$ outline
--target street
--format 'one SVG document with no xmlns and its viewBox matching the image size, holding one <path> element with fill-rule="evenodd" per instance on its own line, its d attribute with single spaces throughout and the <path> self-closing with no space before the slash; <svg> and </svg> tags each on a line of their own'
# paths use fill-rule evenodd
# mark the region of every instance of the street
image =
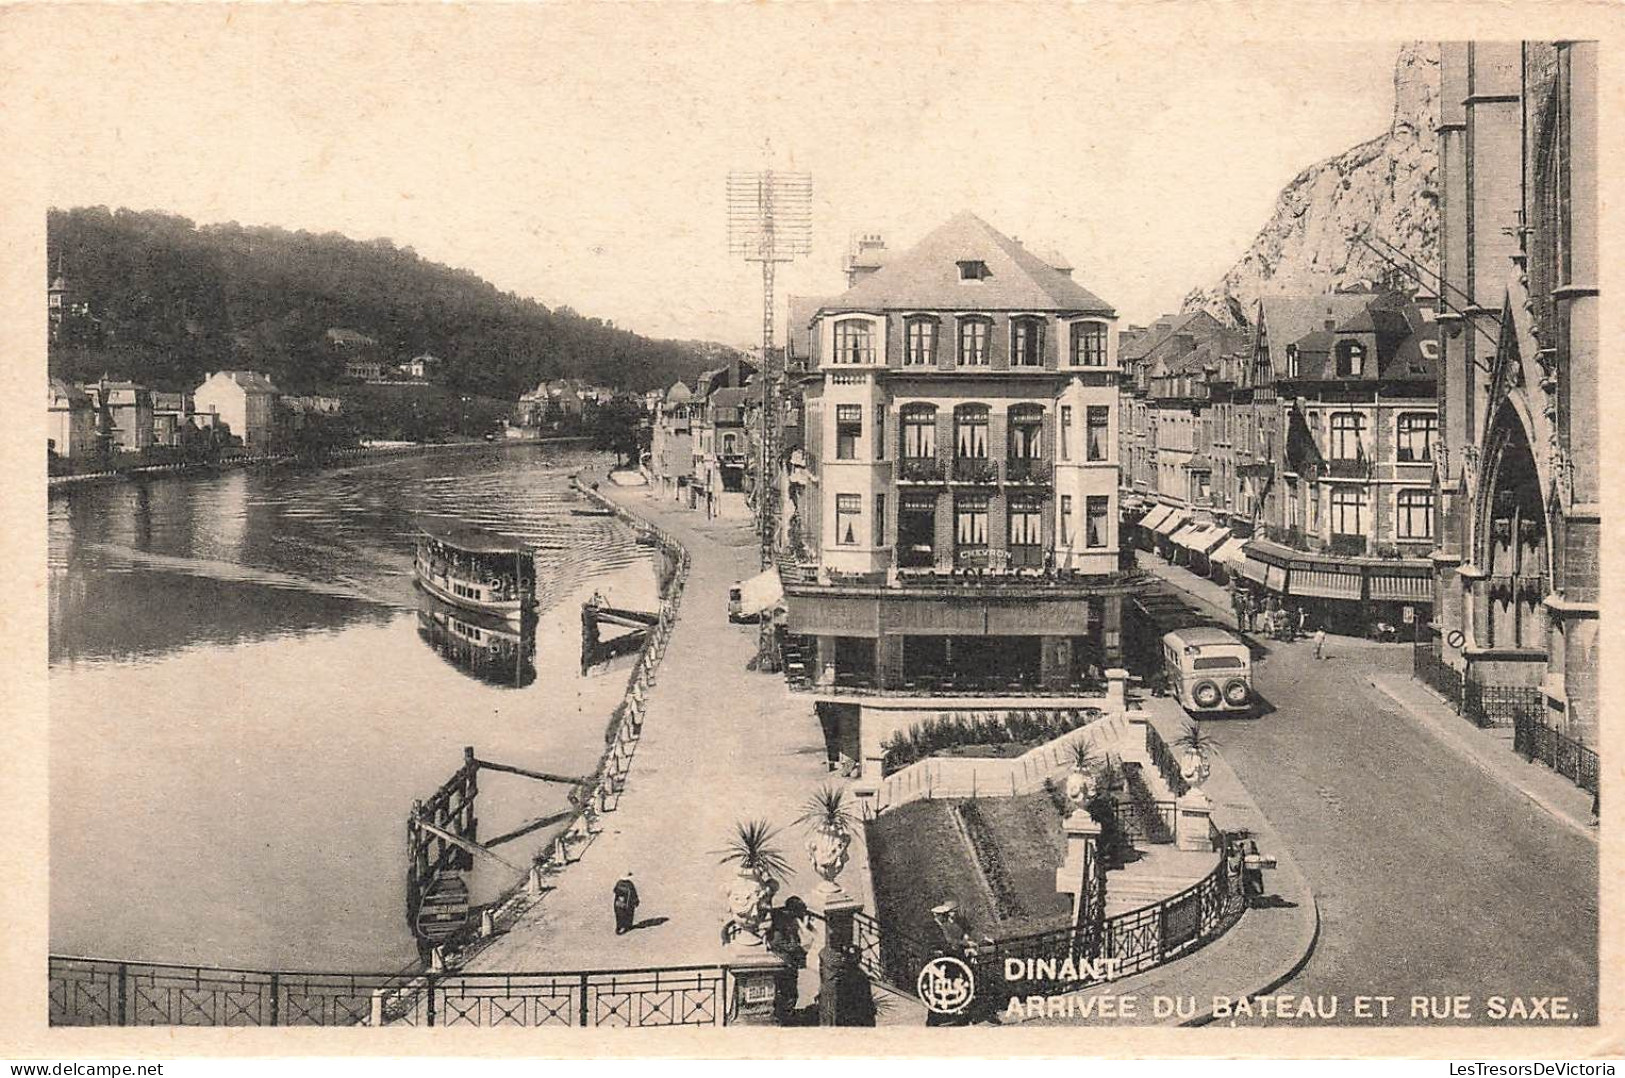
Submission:
<svg viewBox="0 0 1625 1078">
<path fill-rule="evenodd" d="M 1257 719 L 1208 723 L 1223 753 L 1287 842 L 1317 895 L 1322 920 L 1319 942 L 1307 964 L 1280 992 L 1343 996 L 1337 1022 L 1353 1021 L 1349 999 L 1356 994 L 1397 996 L 1389 1021 L 1410 1021 L 1411 996 L 1470 996 L 1476 1021 L 1484 1021 L 1488 996 L 1568 996 L 1582 1023 L 1596 1021 L 1598 848 L 1447 748 L 1363 680 L 1367 670 L 1407 671 L 1410 648 L 1332 637 L 1325 660 L 1315 661 L 1311 642 L 1273 643 L 1255 669 L 1258 688 L 1273 709 Z"/>
</svg>

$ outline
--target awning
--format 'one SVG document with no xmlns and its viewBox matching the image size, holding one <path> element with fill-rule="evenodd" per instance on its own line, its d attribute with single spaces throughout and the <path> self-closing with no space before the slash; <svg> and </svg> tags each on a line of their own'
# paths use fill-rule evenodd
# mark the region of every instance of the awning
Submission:
<svg viewBox="0 0 1625 1078">
<path fill-rule="evenodd" d="M 1211 524 L 1204 527 L 1201 532 L 1188 536 L 1185 544 L 1194 551 L 1208 556 L 1229 538 L 1229 530 L 1215 524 Z"/>
<path fill-rule="evenodd" d="M 1260 584 L 1266 584 L 1268 580 L 1268 571 L 1272 566 L 1248 555 L 1242 565 L 1242 570 L 1244 575 Z"/>
<path fill-rule="evenodd" d="M 1361 576 L 1358 572 L 1348 573 L 1330 569 L 1297 567 L 1292 572 L 1292 594 L 1325 598 L 1359 600 L 1362 594 Z"/>
<path fill-rule="evenodd" d="M 776 568 L 761 573 L 745 580 L 740 583 L 740 601 L 739 616 L 748 617 L 757 615 L 775 606 L 784 597 L 779 573 Z"/>
<path fill-rule="evenodd" d="M 1285 594 L 1287 590 L 1288 571 L 1285 567 L 1276 565 L 1268 565 L 1265 586 L 1270 590 Z"/>
<path fill-rule="evenodd" d="M 1152 529 L 1167 518 L 1173 511 L 1172 507 L 1166 506 L 1157 506 L 1149 511 L 1139 522 L 1141 526 Z"/>
<path fill-rule="evenodd" d="M 1233 536 L 1226 539 L 1222 545 L 1211 556 L 1212 560 L 1237 568 L 1243 567 L 1246 561 L 1244 549 L 1245 540 Z"/>
<path fill-rule="evenodd" d="M 1162 535 L 1171 535 L 1190 520 L 1187 513 L 1175 508 L 1158 523 L 1150 526 L 1152 530 Z"/>
<path fill-rule="evenodd" d="M 1173 531 L 1169 537 L 1175 545 L 1189 549 L 1193 549 L 1193 538 L 1206 530 L 1202 524 L 1188 523 Z"/>
<path fill-rule="evenodd" d="M 1370 598 L 1374 600 L 1410 603 L 1431 603 L 1433 599 L 1431 577 L 1373 573 L 1370 577 Z"/>
</svg>

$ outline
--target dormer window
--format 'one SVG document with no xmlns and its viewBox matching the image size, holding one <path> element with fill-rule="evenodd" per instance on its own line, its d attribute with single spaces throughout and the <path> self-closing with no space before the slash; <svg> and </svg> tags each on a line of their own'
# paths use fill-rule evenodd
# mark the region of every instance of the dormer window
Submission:
<svg viewBox="0 0 1625 1078">
<path fill-rule="evenodd" d="M 847 319 L 836 323 L 834 327 L 834 349 L 833 362 L 837 364 L 868 364 L 874 361 L 874 335 L 872 323 L 865 319 Z"/>
<path fill-rule="evenodd" d="M 1338 377 L 1362 377 L 1365 350 L 1363 345 L 1355 341 L 1342 341 L 1336 345 L 1336 373 Z"/>
<path fill-rule="evenodd" d="M 961 281 L 981 281 L 991 275 L 986 262 L 981 260 L 961 260 L 956 263 Z"/>
</svg>

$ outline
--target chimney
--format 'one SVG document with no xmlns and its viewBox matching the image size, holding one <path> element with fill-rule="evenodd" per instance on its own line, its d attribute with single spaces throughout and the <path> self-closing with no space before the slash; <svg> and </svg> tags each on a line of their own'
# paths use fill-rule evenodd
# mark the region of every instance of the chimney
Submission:
<svg viewBox="0 0 1625 1078">
<path fill-rule="evenodd" d="M 868 233 L 856 237 L 847 257 L 845 267 L 848 287 L 852 287 L 860 280 L 881 268 L 884 258 L 885 243 L 881 233 Z"/>
</svg>

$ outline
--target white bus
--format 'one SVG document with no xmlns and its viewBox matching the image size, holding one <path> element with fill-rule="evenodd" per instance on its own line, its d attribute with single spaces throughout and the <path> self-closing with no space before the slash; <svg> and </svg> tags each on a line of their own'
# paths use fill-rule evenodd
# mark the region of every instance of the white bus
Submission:
<svg viewBox="0 0 1625 1078">
<path fill-rule="evenodd" d="M 1252 680 L 1250 651 L 1247 644 L 1232 633 L 1215 627 L 1192 627 L 1169 632 L 1163 636 L 1163 670 L 1169 693 L 1190 713 L 1232 713 L 1249 711 L 1255 704 Z"/>
</svg>

